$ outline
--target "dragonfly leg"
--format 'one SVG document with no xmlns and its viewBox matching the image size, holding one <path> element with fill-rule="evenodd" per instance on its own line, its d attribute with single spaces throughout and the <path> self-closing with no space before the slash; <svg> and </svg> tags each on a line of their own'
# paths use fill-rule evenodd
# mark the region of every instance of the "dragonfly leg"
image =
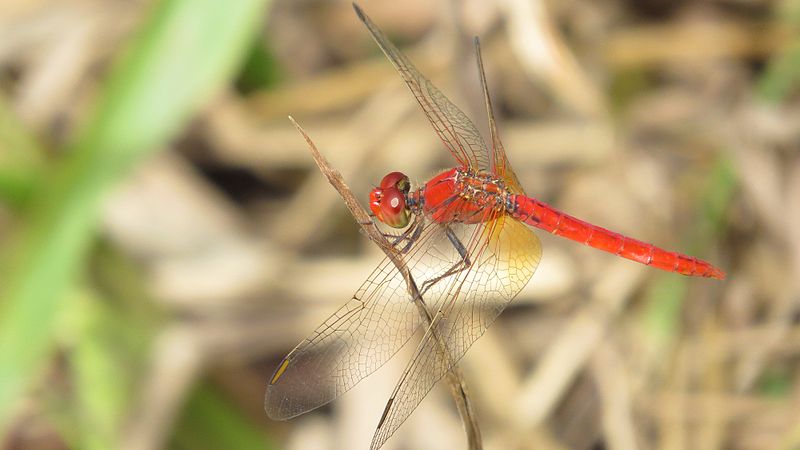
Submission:
<svg viewBox="0 0 800 450">
<path fill-rule="evenodd" d="M 384 238 L 388 240 L 393 247 L 397 247 L 402 242 L 404 242 L 403 247 L 397 250 L 403 254 L 407 253 L 413 244 L 420 235 L 425 221 L 420 220 L 419 216 L 415 216 L 414 222 L 405 231 L 400 234 L 396 234 L 389 232 L 384 232 L 378 227 L 378 231 Z M 376 225 L 375 221 L 371 220 L 367 222 L 357 222 L 363 226 Z M 364 234 L 364 230 L 360 230 Z"/>
<path fill-rule="evenodd" d="M 424 227 L 424 222 L 417 217 L 414 221 L 411 226 L 407 228 L 404 232 L 398 235 L 387 233 L 382 233 L 384 237 L 390 241 L 393 247 L 403 246 L 397 249 L 402 254 L 406 254 L 419 237 Z"/>
<path fill-rule="evenodd" d="M 471 267 L 472 263 L 469 258 L 468 252 L 466 248 L 448 225 L 441 224 L 445 231 L 445 234 L 460 256 L 460 260 L 442 274 L 426 281 L 422 284 L 420 292 L 423 296 L 430 288 L 443 279 L 456 274 Z"/>
</svg>

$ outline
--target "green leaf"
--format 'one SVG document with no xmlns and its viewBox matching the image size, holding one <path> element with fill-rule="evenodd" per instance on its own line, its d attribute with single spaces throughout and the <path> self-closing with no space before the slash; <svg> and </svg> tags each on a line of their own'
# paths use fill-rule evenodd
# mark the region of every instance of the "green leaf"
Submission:
<svg viewBox="0 0 800 450">
<path fill-rule="evenodd" d="M 793 94 L 800 92 L 800 3 L 794 0 L 786 0 L 778 4 L 778 21 L 786 24 L 792 34 L 789 44 L 777 54 L 772 56 L 764 73 L 757 82 L 757 93 L 762 100 L 768 103 L 776 104 Z"/>
<path fill-rule="evenodd" d="M 769 103 L 778 103 L 789 96 L 794 92 L 799 92 L 800 86 L 800 40 L 797 40 L 780 54 L 776 55 L 770 62 L 765 73 L 759 80 L 757 86 L 757 91 L 761 99 Z"/>
<path fill-rule="evenodd" d="M 16 207 L 23 205 L 29 197 L 41 175 L 44 164 L 44 153 L 38 146 L 33 137 L 26 132 L 24 127 L 11 110 L 5 99 L 0 96 L 0 200 Z"/>
<path fill-rule="evenodd" d="M 51 413 L 57 420 L 61 434 L 66 438 L 72 447 L 86 449 L 108 449 L 120 447 L 121 428 L 131 405 L 136 403 L 135 394 L 136 383 L 146 371 L 152 349 L 153 339 L 161 322 L 161 314 L 144 288 L 143 276 L 131 261 L 112 246 L 102 243 L 92 248 L 90 261 L 91 285 L 85 282 L 67 298 L 57 325 L 57 344 L 64 352 L 70 387 L 68 406 L 54 409 Z"/>
<path fill-rule="evenodd" d="M 669 347 L 678 333 L 680 324 L 680 315 L 689 287 L 689 278 L 679 276 L 675 274 L 659 273 L 656 280 L 649 288 L 646 294 L 645 305 L 640 322 L 646 334 L 644 345 L 650 355 L 664 355 L 664 349 Z M 722 232 L 725 225 L 725 214 L 734 197 L 736 186 L 736 176 L 730 161 L 724 153 L 716 162 L 713 168 L 699 200 L 703 212 L 696 224 L 696 234 L 681 247 L 689 249 L 690 254 L 703 254 L 709 243 Z"/>
<path fill-rule="evenodd" d="M 86 293 L 71 300 L 67 311 L 69 332 L 74 333 L 73 342 L 69 349 L 69 359 L 75 395 L 74 417 L 79 425 L 81 432 L 78 437 L 81 449 L 105 449 L 117 447 L 117 438 L 125 409 L 130 399 L 131 378 L 133 374 L 121 359 L 129 354 L 119 342 L 119 338 L 116 334 L 122 329 L 119 325 L 125 325 L 100 299 Z"/>
<path fill-rule="evenodd" d="M 126 53 L 109 76 L 92 116 L 64 161 L 48 173 L 43 186 L 34 193 L 24 228 L 10 238 L 14 250 L 0 269 L 0 377 L 0 440 L 27 384 L 36 380 L 51 347 L 54 322 L 65 290 L 81 267 L 95 228 L 98 210 L 104 193 L 140 160 L 155 151 L 178 132 L 192 114 L 233 75 L 252 38 L 266 0 L 165 0 L 156 4 Z"/>
<path fill-rule="evenodd" d="M 174 439 L 176 447 L 196 450 L 209 449 L 269 450 L 276 447 L 268 441 L 268 437 L 257 428 L 222 396 L 220 392 L 206 381 L 191 396 L 184 410 L 185 414 L 177 424 Z"/>
<path fill-rule="evenodd" d="M 251 48 L 243 68 L 236 82 L 236 86 L 240 92 L 247 94 L 260 89 L 266 89 L 278 83 L 281 79 L 283 74 L 276 58 L 264 42 L 257 40 Z"/>
</svg>

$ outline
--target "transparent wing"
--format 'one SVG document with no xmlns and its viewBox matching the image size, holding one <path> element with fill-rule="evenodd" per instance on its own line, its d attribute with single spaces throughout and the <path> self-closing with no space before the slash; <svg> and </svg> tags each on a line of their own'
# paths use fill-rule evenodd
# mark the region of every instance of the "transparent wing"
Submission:
<svg viewBox="0 0 800 450">
<path fill-rule="evenodd" d="M 406 343 L 422 322 L 418 311 L 409 297 L 405 281 L 392 263 L 386 258 L 373 272 L 352 297 L 326 320 L 307 338 L 285 357 L 269 381 L 265 396 L 265 410 L 272 419 L 285 420 L 324 405 L 341 395 L 384 364 Z M 403 257 L 415 281 L 421 286 L 428 280 L 441 276 L 461 261 L 459 254 L 451 252 L 452 245 L 441 225 L 424 221 L 419 224 L 421 231 Z M 437 299 L 445 295 L 443 283 L 434 283 L 425 294 L 426 298 Z M 401 248 L 405 244 L 401 241 L 397 246 Z"/>
<path fill-rule="evenodd" d="M 491 171 L 502 178 L 506 183 L 507 187 L 513 192 L 517 194 L 524 194 L 524 191 L 511 167 L 506 154 L 497 129 L 484 68 L 482 59 L 479 39 L 475 36 L 474 41 L 478 70 L 488 116 L 489 126 L 492 142 L 492 164 Z"/>
<path fill-rule="evenodd" d="M 376 450 L 396 431 L 432 388 L 486 330 L 530 279 L 538 265 L 541 255 L 540 242 L 533 232 L 523 224 L 504 215 L 480 225 L 452 225 L 458 228 L 457 233 L 465 244 L 471 260 L 469 268 L 446 280 L 442 280 L 446 286 L 446 295 L 439 298 L 428 308 L 437 313 L 432 327 L 428 329 L 388 402 L 372 442 L 371 449 Z"/>
<path fill-rule="evenodd" d="M 424 111 L 432 126 L 444 144 L 461 165 L 477 170 L 490 171 L 492 167 L 490 154 L 483 139 L 475 126 L 465 114 L 442 94 L 428 79 L 421 74 L 402 52 L 393 45 L 390 41 L 359 7 L 354 4 L 353 6 L 359 18 L 366 26 L 378 45 L 395 67 L 414 95 Z"/>
</svg>

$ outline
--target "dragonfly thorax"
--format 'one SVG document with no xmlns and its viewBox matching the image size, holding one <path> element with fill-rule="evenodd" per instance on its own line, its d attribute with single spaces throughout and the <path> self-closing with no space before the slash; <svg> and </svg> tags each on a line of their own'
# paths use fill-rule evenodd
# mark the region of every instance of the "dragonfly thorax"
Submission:
<svg viewBox="0 0 800 450">
<path fill-rule="evenodd" d="M 510 192 L 505 185 L 504 181 L 492 174 L 487 172 L 475 172 L 463 169 L 455 169 L 456 180 L 455 191 L 462 199 L 477 203 L 481 206 L 496 209 L 505 209 L 506 199 Z"/>
<path fill-rule="evenodd" d="M 503 181 L 496 176 L 487 172 L 470 170 L 466 168 L 455 168 L 444 172 L 431 179 L 421 190 L 419 194 L 412 193 L 412 197 L 418 195 L 425 212 L 435 220 L 441 222 L 448 222 L 479 223 L 496 216 L 498 212 L 506 210 L 511 194 Z"/>
</svg>

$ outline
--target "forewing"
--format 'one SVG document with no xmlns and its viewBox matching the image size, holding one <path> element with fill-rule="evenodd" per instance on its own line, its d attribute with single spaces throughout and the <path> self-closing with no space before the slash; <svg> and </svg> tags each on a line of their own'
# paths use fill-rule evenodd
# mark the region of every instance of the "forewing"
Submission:
<svg viewBox="0 0 800 450">
<path fill-rule="evenodd" d="M 524 191 L 510 165 L 498 132 L 494 115 L 483 63 L 482 58 L 479 39 L 475 36 L 474 43 L 478 70 L 487 112 L 490 132 L 492 141 L 491 164 L 491 169 L 493 173 L 499 176 L 506 182 L 506 186 L 513 192 L 517 194 L 524 194 Z"/>
<path fill-rule="evenodd" d="M 358 6 L 354 4 L 353 6 L 358 16 L 365 25 L 380 48 L 395 67 L 414 95 L 425 113 L 435 131 L 439 136 L 444 144 L 461 165 L 477 170 L 489 171 L 491 167 L 490 156 L 485 143 L 477 129 L 468 117 L 435 87 L 427 78 L 423 76 L 403 53 L 398 49 L 391 42 Z"/>
<path fill-rule="evenodd" d="M 530 279 L 538 265 L 541 255 L 540 242 L 533 232 L 524 225 L 505 215 L 481 225 L 461 225 L 458 234 L 466 246 L 472 261 L 470 268 L 446 280 L 446 293 L 430 307 L 433 312 L 441 310 L 444 314 L 435 318 L 433 327 L 428 329 L 388 403 L 372 442 L 371 449 L 377 450 L 406 419 L 432 388 L 486 330 Z"/>
<path fill-rule="evenodd" d="M 409 295 L 405 281 L 391 261 L 386 258 L 373 272 L 352 297 L 326 320 L 306 339 L 287 355 L 269 381 L 265 396 L 265 409 L 270 418 L 284 420 L 314 409 L 331 401 L 341 395 L 384 364 L 405 344 L 421 323 L 420 315 Z M 443 274 L 461 259 L 450 251 L 452 246 L 439 225 L 426 221 L 419 236 L 408 250 L 402 255 L 415 281 L 421 285 L 426 280 Z M 444 285 L 434 284 L 426 295 L 433 299 L 444 296 Z"/>
</svg>

